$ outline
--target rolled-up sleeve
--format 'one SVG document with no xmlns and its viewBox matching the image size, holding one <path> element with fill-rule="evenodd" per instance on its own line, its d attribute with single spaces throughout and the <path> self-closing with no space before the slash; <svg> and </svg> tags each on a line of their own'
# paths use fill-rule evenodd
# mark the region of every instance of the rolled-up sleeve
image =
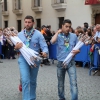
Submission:
<svg viewBox="0 0 100 100">
<path fill-rule="evenodd" d="M 44 38 L 42 34 L 40 34 L 39 37 L 39 41 L 40 47 L 42 51 L 43 52 L 48 53 L 48 47 Z"/>
</svg>

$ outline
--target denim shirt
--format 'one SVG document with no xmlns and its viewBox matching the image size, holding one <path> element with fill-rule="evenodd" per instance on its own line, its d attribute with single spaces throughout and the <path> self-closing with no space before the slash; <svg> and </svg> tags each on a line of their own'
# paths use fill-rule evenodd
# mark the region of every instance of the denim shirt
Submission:
<svg viewBox="0 0 100 100">
<path fill-rule="evenodd" d="M 34 34 L 33 34 L 30 42 L 29 47 L 30 48 L 36 51 L 36 52 L 40 52 L 40 47 L 42 51 L 43 52 L 48 53 L 48 48 L 44 38 L 42 34 L 37 30 L 35 30 Z M 25 45 L 26 40 L 25 33 L 24 35 L 24 30 L 22 30 L 22 31 L 18 33 L 18 36 Z"/>
<path fill-rule="evenodd" d="M 67 51 L 66 48 L 64 41 L 64 38 L 62 38 L 61 34 L 62 33 L 58 34 L 57 43 L 57 60 L 60 61 L 64 61 L 65 59 L 72 50 L 74 46 L 75 46 L 77 42 L 77 38 L 76 34 L 72 33 L 69 33 L 69 48 Z M 64 33 L 63 36 L 65 36 Z M 66 38 L 67 38 L 67 37 L 66 36 Z"/>
</svg>

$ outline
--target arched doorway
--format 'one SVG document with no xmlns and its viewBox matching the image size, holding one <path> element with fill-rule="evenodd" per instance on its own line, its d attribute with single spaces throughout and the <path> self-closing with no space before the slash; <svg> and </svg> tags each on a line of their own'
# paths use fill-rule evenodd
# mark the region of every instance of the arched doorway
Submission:
<svg viewBox="0 0 100 100">
<path fill-rule="evenodd" d="M 92 8 L 92 16 L 91 21 L 92 23 L 90 24 L 94 25 L 98 23 L 99 25 L 100 23 L 100 5 L 93 5 Z"/>
<path fill-rule="evenodd" d="M 100 24 L 100 14 L 96 14 L 95 17 L 95 25 L 98 24 Z"/>
</svg>

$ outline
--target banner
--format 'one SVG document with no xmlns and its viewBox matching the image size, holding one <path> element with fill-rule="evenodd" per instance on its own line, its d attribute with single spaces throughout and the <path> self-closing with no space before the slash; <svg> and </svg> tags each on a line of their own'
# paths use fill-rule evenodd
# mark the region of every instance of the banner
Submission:
<svg viewBox="0 0 100 100">
<path fill-rule="evenodd" d="M 100 4 L 100 0 L 85 0 L 85 5 L 91 5 Z"/>
</svg>

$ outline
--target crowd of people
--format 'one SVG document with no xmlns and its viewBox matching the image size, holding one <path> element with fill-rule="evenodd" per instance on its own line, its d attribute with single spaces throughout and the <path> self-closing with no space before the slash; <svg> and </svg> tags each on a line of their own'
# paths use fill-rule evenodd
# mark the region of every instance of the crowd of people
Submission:
<svg viewBox="0 0 100 100">
<path fill-rule="evenodd" d="M 0 29 L 0 54 L 3 54 L 5 56 L 1 56 L 1 60 L 2 59 L 17 59 L 15 58 L 16 52 L 14 49 L 14 44 L 9 40 L 11 39 L 9 39 L 4 35 L 3 30 L 4 29 Z M 3 57 L 4 57 L 5 58 L 3 58 Z"/>
<path fill-rule="evenodd" d="M 15 48 L 14 50 L 14 46 L 12 42 L 8 39 L 7 39 L 5 35 L 3 35 L 3 29 L 0 29 L 0 44 L 2 49 L 1 50 L 1 51 L 4 56 L 4 59 L 16 59 L 15 56 L 17 54 Z M 80 33 L 85 34 L 89 36 L 94 37 L 96 33 L 96 32 L 100 30 L 100 25 L 98 24 L 93 26 L 89 26 L 87 22 L 85 22 L 83 27 L 81 26 L 79 26 L 75 29 L 74 30 L 71 26 L 70 32 L 75 33 L 77 36 L 77 38 Z M 54 31 L 51 31 L 51 25 L 47 25 L 46 27 L 46 25 L 42 25 L 42 27 L 40 28 L 35 28 L 41 32 L 41 35 L 42 33 L 44 37 L 48 46 L 49 49 L 50 41 L 52 37 L 55 33 Z M 50 63 L 48 59 L 49 58 L 45 59 L 44 59 L 42 63 L 42 64 L 49 65 L 50 65 Z M 93 45 L 94 42 L 93 41 L 89 44 Z M 1 54 L 1 60 L 3 57 Z M 99 37 L 98 40 L 99 41 L 100 41 Z M 0 61 L 1 63 L 3 62 L 1 61 Z"/>
</svg>

